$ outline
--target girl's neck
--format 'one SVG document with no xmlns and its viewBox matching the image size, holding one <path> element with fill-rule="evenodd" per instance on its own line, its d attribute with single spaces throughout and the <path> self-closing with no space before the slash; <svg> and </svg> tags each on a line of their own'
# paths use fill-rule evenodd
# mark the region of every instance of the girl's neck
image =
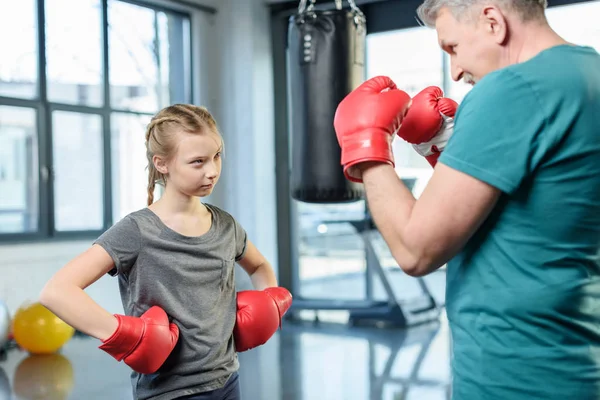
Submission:
<svg viewBox="0 0 600 400">
<path fill-rule="evenodd" d="M 207 212 L 206 207 L 198 198 L 191 196 L 187 196 L 180 193 L 174 193 L 167 189 L 166 189 L 159 200 L 152 204 L 149 208 L 154 211 L 164 215 L 198 215 Z"/>
</svg>

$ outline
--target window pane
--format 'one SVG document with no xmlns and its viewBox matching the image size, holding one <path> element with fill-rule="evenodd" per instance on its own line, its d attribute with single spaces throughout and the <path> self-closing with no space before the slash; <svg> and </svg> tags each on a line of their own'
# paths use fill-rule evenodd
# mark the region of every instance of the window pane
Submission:
<svg viewBox="0 0 600 400">
<path fill-rule="evenodd" d="M 162 91 L 168 96 L 166 99 L 167 103 L 187 103 L 191 102 L 191 70 L 190 37 L 190 26 L 188 18 L 179 15 L 157 12 L 158 26 L 158 40 L 160 45 L 161 77 Z"/>
<path fill-rule="evenodd" d="M 148 177 L 145 140 L 145 133 L 146 127 L 152 116 L 114 113 L 111 120 L 111 153 L 113 217 L 113 223 L 130 213 L 146 206 L 147 202 L 147 193 Z M 157 187 L 154 192 L 155 200 L 159 198 L 159 188 Z"/>
<path fill-rule="evenodd" d="M 101 0 L 45 0 L 46 24 L 46 40 L 48 87 L 48 97 L 50 101 L 91 106 L 103 106 L 101 16 Z"/>
<path fill-rule="evenodd" d="M 592 1 L 584 3 L 550 8 L 547 11 L 547 18 L 551 27 L 568 41 L 581 45 L 591 46 L 600 52 L 600 24 L 598 24 L 598 17 L 600 14 L 600 1 Z"/>
<path fill-rule="evenodd" d="M 173 102 L 189 102 L 189 20 L 179 16 L 157 12 L 152 9 L 113 0 L 108 3 L 109 23 L 109 33 L 111 104 L 113 108 L 147 112 L 153 112 Z M 135 25 L 130 23 L 136 21 Z"/>
<path fill-rule="evenodd" d="M 435 30 L 424 27 L 420 27 L 367 35 L 367 76 L 387 75 L 395 82 L 399 89 L 406 91 L 409 95 L 413 96 L 427 87 L 433 85 L 443 87 L 443 55 L 437 44 L 437 36 Z M 399 138 L 396 138 L 393 143 L 393 150 L 396 163 L 396 169 L 401 176 L 411 176 L 420 173 L 429 173 L 431 169 L 425 158 L 421 156 L 407 143 Z M 410 57 L 405 56 L 410 53 Z"/>
<path fill-rule="evenodd" d="M 310 204 L 296 201 L 298 216 L 298 243 L 300 296 L 306 298 L 356 300 L 365 299 L 366 288 L 365 284 L 366 258 L 364 243 L 360 235 L 350 222 L 342 221 L 363 221 L 365 216 L 365 201 L 343 204 Z"/>
<path fill-rule="evenodd" d="M 36 0 L 21 0 L 17 1 L 5 2 L 0 13 L 0 52 L 1 56 L 0 65 L 0 96 L 24 98 L 32 98 L 37 97 L 38 52 L 37 41 L 37 13 Z"/>
<path fill-rule="evenodd" d="M 103 162 L 102 127 L 101 116 L 61 111 L 56 111 L 52 113 L 53 129 L 52 133 L 53 143 L 54 181 L 54 201 L 55 231 L 69 231 L 98 230 L 103 227 Z"/>
<path fill-rule="evenodd" d="M 18 233 L 33 232 L 38 230 L 38 150 L 36 128 L 36 113 L 33 109 L 5 106 L 0 106 L 0 233 Z"/>
<path fill-rule="evenodd" d="M 412 96 L 428 86 L 434 85 L 442 87 L 443 83 L 443 59 L 441 50 L 437 44 L 437 36 L 435 30 L 424 27 L 407 29 L 371 34 L 367 36 L 367 76 L 387 75 L 397 84 L 398 88 L 405 91 Z"/>
</svg>

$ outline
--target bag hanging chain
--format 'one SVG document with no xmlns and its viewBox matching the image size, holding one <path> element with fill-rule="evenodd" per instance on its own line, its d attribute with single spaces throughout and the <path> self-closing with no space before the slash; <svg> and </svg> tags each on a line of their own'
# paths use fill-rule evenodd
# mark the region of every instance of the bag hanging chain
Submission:
<svg viewBox="0 0 600 400">
<path fill-rule="evenodd" d="M 307 5 L 307 0 L 300 0 L 300 2 L 298 8 L 298 14 L 302 14 L 306 12 L 311 12 L 313 11 L 316 4 L 316 0 L 309 0 L 308 8 Z"/>
<path fill-rule="evenodd" d="M 300 14 L 313 12 L 316 4 L 316 0 L 300 0 L 298 8 L 298 13 Z M 360 19 L 364 20 L 366 18 L 360 9 L 359 9 L 354 0 L 347 0 L 349 4 L 351 9 Z M 338 10 L 342 9 L 343 0 L 335 0 L 336 7 Z M 308 1 L 308 6 L 307 4 Z"/>
</svg>

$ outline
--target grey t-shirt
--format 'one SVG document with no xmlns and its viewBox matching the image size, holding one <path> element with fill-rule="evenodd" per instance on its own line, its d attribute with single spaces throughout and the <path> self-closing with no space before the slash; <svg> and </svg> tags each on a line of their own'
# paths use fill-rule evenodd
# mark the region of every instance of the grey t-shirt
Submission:
<svg viewBox="0 0 600 400">
<path fill-rule="evenodd" d="M 167 227 L 154 212 L 147 208 L 129 214 L 106 231 L 94 242 L 105 248 L 115 262 L 115 268 L 108 273 L 113 276 L 117 276 L 125 315 L 139 316 L 155 305 L 161 306 L 179 328 L 180 334 L 177 345 L 165 363 L 156 373 L 147 375 L 132 372 L 133 399 L 167 400 L 221 388 L 232 373 L 238 369 L 239 365 L 232 335 L 236 317 L 235 262 L 241 259 L 246 249 L 246 232 L 230 214 L 213 205 L 205 204 L 212 215 L 212 225 L 205 234 L 195 237 L 184 236 Z"/>
</svg>

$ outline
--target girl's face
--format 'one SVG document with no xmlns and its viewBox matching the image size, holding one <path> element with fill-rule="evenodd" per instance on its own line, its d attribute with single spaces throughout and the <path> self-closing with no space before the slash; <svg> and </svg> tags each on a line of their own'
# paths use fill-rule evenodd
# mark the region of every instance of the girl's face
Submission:
<svg viewBox="0 0 600 400">
<path fill-rule="evenodd" d="M 175 155 L 163 165 L 167 168 L 167 188 L 170 184 L 174 190 L 175 189 L 189 196 L 204 197 L 210 195 L 214 188 L 219 178 L 221 171 L 221 161 L 222 141 L 219 135 L 213 132 L 209 132 L 198 134 L 191 134 L 183 132 L 178 132 L 176 138 L 178 142 Z"/>
</svg>

